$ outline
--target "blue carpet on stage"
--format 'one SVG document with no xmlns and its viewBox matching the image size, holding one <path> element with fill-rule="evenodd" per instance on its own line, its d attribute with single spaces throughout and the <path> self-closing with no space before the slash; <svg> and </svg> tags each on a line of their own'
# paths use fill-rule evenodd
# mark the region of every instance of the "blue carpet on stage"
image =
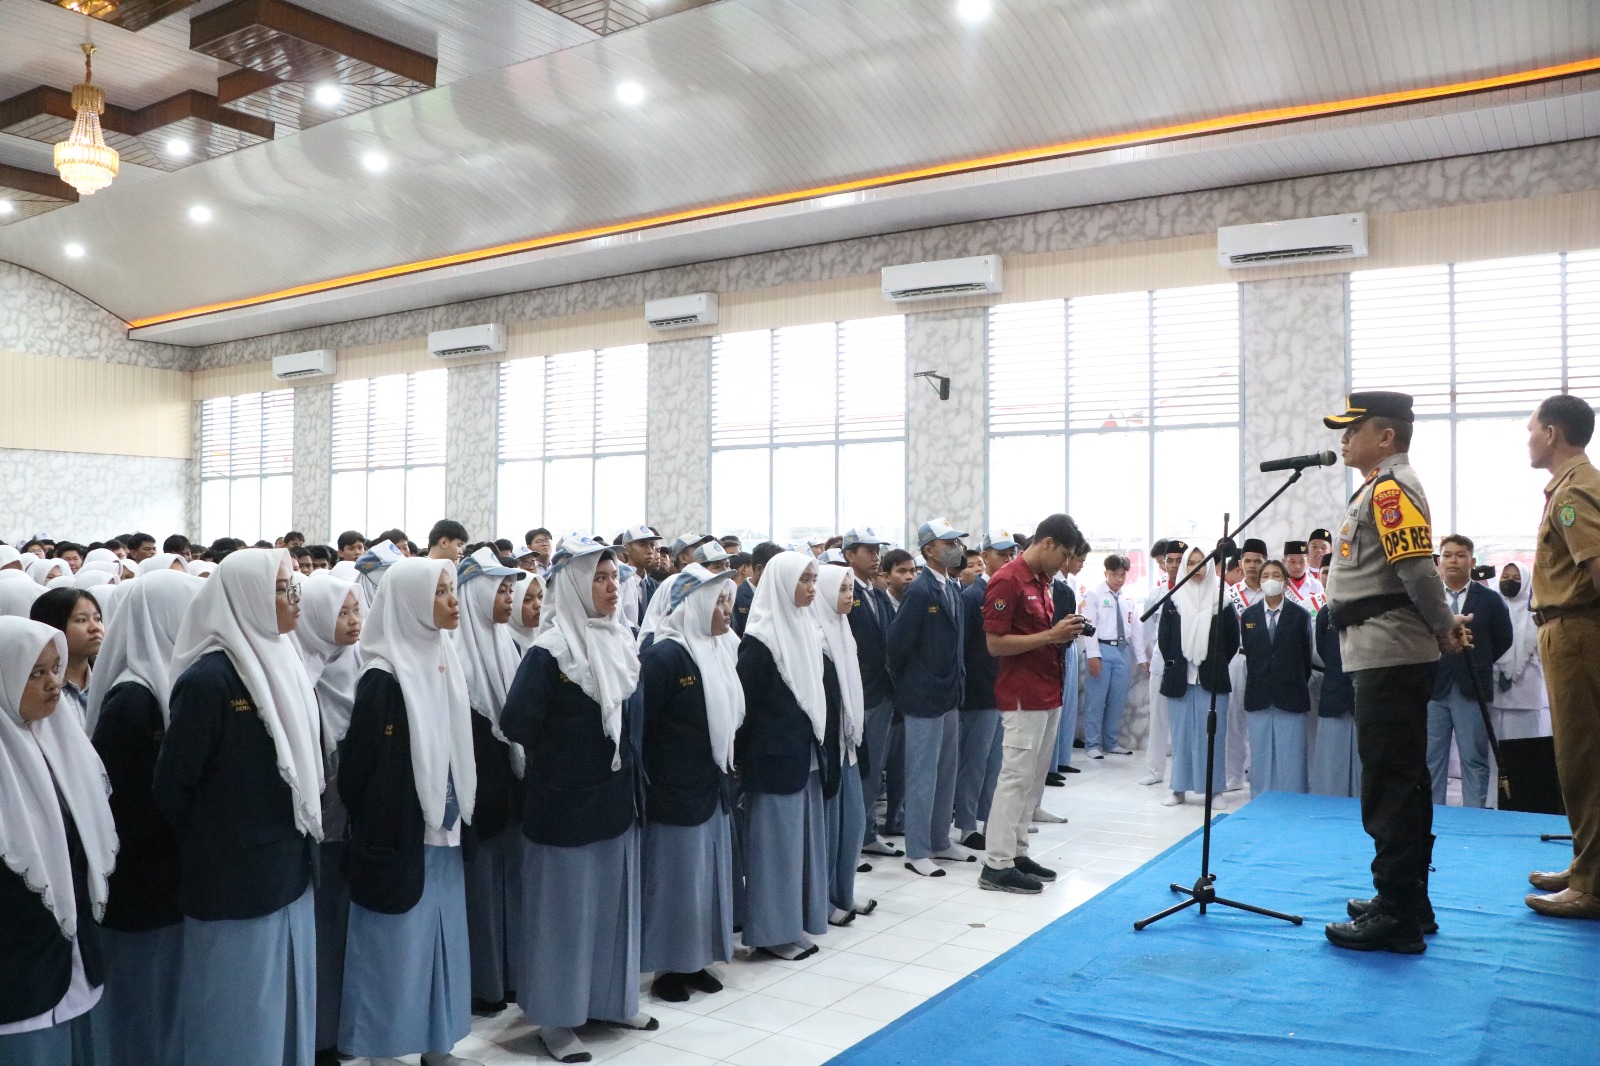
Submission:
<svg viewBox="0 0 1600 1066">
<path fill-rule="evenodd" d="M 1441 927 L 1423 956 L 1347 952 L 1326 942 L 1322 925 L 1343 918 L 1346 898 L 1370 895 L 1371 842 L 1361 828 L 1357 801 L 1275 793 L 1262 796 L 1214 826 L 1212 866 L 1220 895 L 1306 917 L 1302 927 L 1229 908 L 1190 909 L 1136 933 L 1131 923 L 1177 901 L 1168 883 L 1193 884 L 1202 846 L 1198 832 L 934 999 L 832 1060 L 835 1064 L 1168 1063 L 1334 1064 L 1416 1062 L 1493 1064 L 1600 1062 L 1600 923 L 1538 917 L 1523 904 L 1528 870 L 1564 868 L 1571 845 L 1541 842 L 1538 834 L 1568 831 L 1564 817 L 1436 807 L 1435 867 L 1431 893 Z"/>
</svg>

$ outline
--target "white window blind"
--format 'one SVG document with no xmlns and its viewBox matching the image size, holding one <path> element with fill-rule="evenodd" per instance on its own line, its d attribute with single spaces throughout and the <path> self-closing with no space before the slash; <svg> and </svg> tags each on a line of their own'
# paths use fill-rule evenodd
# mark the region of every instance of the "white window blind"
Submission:
<svg viewBox="0 0 1600 1066">
<path fill-rule="evenodd" d="M 294 447 L 294 391 L 286 389 L 204 400 L 201 407 L 201 536 L 210 541 L 228 535 L 251 541 L 274 537 L 289 529 Z"/>
<path fill-rule="evenodd" d="M 644 517 L 644 455 L 647 439 L 648 347 L 641 344 L 509 361 L 501 364 L 498 414 L 499 472 L 497 527 L 500 535 L 519 541 L 527 529 L 542 525 L 557 531 L 578 529 L 602 531 L 604 535 Z"/>
<path fill-rule="evenodd" d="M 838 323 L 821 323 L 721 335 L 713 339 L 711 384 L 712 514 L 715 530 L 747 538 L 795 541 L 815 531 L 835 532 L 852 525 L 872 525 L 881 533 L 903 529 L 906 377 L 904 316 L 886 316 Z"/>
<path fill-rule="evenodd" d="M 444 474 L 448 384 L 448 370 L 443 369 L 341 382 L 334 385 L 332 440 L 332 519 L 335 534 L 348 528 L 373 534 L 396 525 L 419 543 L 432 523 L 445 516 Z"/>
</svg>

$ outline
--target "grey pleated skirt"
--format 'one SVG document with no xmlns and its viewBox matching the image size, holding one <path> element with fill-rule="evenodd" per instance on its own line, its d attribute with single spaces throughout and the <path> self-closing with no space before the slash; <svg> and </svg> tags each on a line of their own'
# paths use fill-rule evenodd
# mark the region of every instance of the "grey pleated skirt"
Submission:
<svg viewBox="0 0 1600 1066">
<path fill-rule="evenodd" d="M 729 814 L 719 808 L 701 826 L 647 825 L 643 831 L 642 878 L 642 932 L 640 970 L 647 972 L 694 973 L 714 962 L 728 962 L 733 955 L 732 846 Z"/>
<path fill-rule="evenodd" d="M 470 983 L 463 866 L 460 847 L 425 846 L 425 883 L 420 901 L 404 914 L 383 914 L 350 904 L 339 1044 L 340 1050 L 359 1056 L 392 1058 L 419 1052 L 447 1052 L 471 1031 Z"/>
<path fill-rule="evenodd" d="M 1310 791 L 1318 795 L 1347 797 L 1359 797 L 1362 771 L 1357 743 L 1355 718 L 1352 714 L 1339 717 L 1324 717 L 1319 719 L 1311 764 Z"/>
<path fill-rule="evenodd" d="M 473 998 L 496 1002 L 503 1001 L 516 987 L 517 957 L 522 941 L 522 855 L 524 838 L 519 824 L 513 823 L 496 837 L 480 844 L 475 858 L 465 864 L 466 908 L 471 961 L 471 993 Z"/>
<path fill-rule="evenodd" d="M 313 892 L 309 887 L 297 901 L 270 914 L 255 919 L 206 921 L 186 917 L 184 923 L 180 999 L 184 1062 L 238 1066 L 305 1066 L 314 1056 L 316 944 Z"/>
<path fill-rule="evenodd" d="M 824 801 L 827 835 L 829 897 L 833 907 L 848 911 L 855 907 L 854 885 L 862 853 L 857 842 L 864 832 L 865 816 L 859 767 L 847 762 L 841 768 L 841 782 L 839 790 L 833 799 Z"/>
<path fill-rule="evenodd" d="M 1267 791 L 1306 793 L 1308 768 L 1307 733 L 1308 713 L 1285 711 L 1275 706 L 1246 712 L 1250 751 L 1250 787 L 1252 798 Z"/>
<path fill-rule="evenodd" d="M 125 932 L 102 927 L 99 933 L 105 968 L 104 994 L 96 1010 L 99 1024 L 105 1027 L 113 1062 L 135 1064 L 182 1063 L 182 1034 L 180 1026 L 180 977 L 183 955 L 183 922 L 144 932 Z"/>
<path fill-rule="evenodd" d="M 523 841 L 523 941 L 517 985 L 517 1003 L 534 1025 L 575 1028 L 590 1019 L 624 1021 L 638 1014 L 641 923 L 640 886 L 640 830 L 634 825 L 618 837 L 577 847 L 560 847 Z"/>
<path fill-rule="evenodd" d="M 0 1066 L 120 1066 L 136 1061 L 113 1055 L 109 1048 L 108 1034 L 104 1022 L 102 1002 L 79 1016 L 51 1027 L 18 1034 L 0 1036 Z"/>
<path fill-rule="evenodd" d="M 788 796 L 749 792 L 746 796 L 744 855 L 748 906 L 741 937 L 749 947 L 773 947 L 800 942 L 808 935 L 821 935 L 826 932 L 829 903 L 827 832 L 819 771 L 813 770 L 804 789 Z"/>
</svg>

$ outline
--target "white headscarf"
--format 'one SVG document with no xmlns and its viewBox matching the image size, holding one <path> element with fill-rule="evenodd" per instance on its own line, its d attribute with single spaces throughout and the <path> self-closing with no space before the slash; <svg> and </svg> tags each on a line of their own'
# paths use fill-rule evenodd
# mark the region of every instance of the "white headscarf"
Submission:
<svg viewBox="0 0 1600 1066">
<path fill-rule="evenodd" d="M 360 573 L 353 560 L 338 560 L 331 565 L 329 572 L 335 576 L 348 581 L 355 582 L 360 578 Z"/>
<path fill-rule="evenodd" d="M 56 713 L 32 723 L 23 723 L 19 709 L 29 675 L 47 645 L 54 644 L 64 668 L 68 656 L 64 635 L 51 627 L 23 619 L 0 617 L 0 812 L 0 858 L 43 902 L 68 940 L 77 937 L 77 906 L 60 799 L 64 799 L 84 849 L 92 914 L 102 920 L 119 843 L 108 802 L 110 787 L 103 765 L 78 719 L 58 702 Z"/>
<path fill-rule="evenodd" d="M 10 567 L 15 563 L 20 563 L 22 558 L 21 553 L 18 549 L 11 545 L 7 544 L 0 544 L 0 568 Z"/>
<path fill-rule="evenodd" d="M 302 580 L 301 620 L 293 634 L 315 694 L 320 714 L 324 753 L 331 755 L 347 734 L 361 664 L 360 647 L 337 644 L 335 636 L 339 616 L 348 597 L 355 593 L 359 607 L 362 601 L 360 590 L 354 582 L 340 579 L 323 570 L 316 570 Z"/>
<path fill-rule="evenodd" d="M 525 601 L 535 587 L 539 589 L 542 598 L 545 588 L 545 577 L 529 571 L 527 579 L 514 585 L 512 615 L 509 625 L 515 643 L 525 651 L 537 637 L 538 627 L 527 627 L 522 624 L 522 614 Z"/>
<path fill-rule="evenodd" d="M 0 616 L 12 616 L 25 619 L 29 617 L 32 605 L 45 591 L 44 587 L 30 581 L 0 581 Z"/>
<path fill-rule="evenodd" d="M 593 599 L 593 578 L 604 552 L 594 551 L 572 557 L 553 571 L 542 612 L 540 631 L 534 644 L 553 654 L 561 671 L 601 708 L 603 733 L 618 746 L 612 761 L 612 771 L 620 769 L 621 732 L 624 702 L 632 695 L 638 684 L 639 664 L 632 633 L 615 615 L 599 617 Z"/>
<path fill-rule="evenodd" d="M 187 564 L 181 555 L 173 553 L 159 553 L 140 562 L 137 567 L 137 574 L 143 575 L 160 570 L 174 569 L 187 570 Z"/>
<path fill-rule="evenodd" d="M 699 564 L 692 564 L 683 571 L 704 583 L 691 591 L 675 609 L 671 609 L 656 630 L 656 642 L 673 641 L 684 647 L 694 660 L 700 674 L 712 754 L 718 765 L 728 772 L 733 768 L 734 737 L 745 716 L 743 688 L 736 671 L 735 647 L 711 635 L 712 615 L 719 600 L 735 595 L 730 573 L 713 574 Z"/>
<path fill-rule="evenodd" d="M 284 549 L 241 549 L 228 555 L 198 593 L 176 637 L 171 673 L 174 680 L 207 653 L 223 650 L 246 688 L 274 744 L 278 772 L 290 789 L 296 824 L 301 832 L 321 840 L 321 795 L 324 783 L 319 725 L 314 694 L 293 641 L 277 631 L 275 582 L 289 556 Z"/>
<path fill-rule="evenodd" d="M 59 559 L 35 559 L 27 564 L 27 571 L 36 583 L 46 587 L 53 578 L 64 575 L 71 579 L 70 568 L 66 561 Z"/>
<path fill-rule="evenodd" d="M 1509 561 L 1518 568 L 1521 578 L 1521 587 L 1517 596 L 1504 598 L 1510 614 L 1513 631 L 1513 642 L 1499 661 L 1500 668 L 1513 682 L 1520 680 L 1538 649 L 1538 628 L 1531 615 L 1531 591 L 1533 576 L 1533 564 L 1520 558 Z"/>
<path fill-rule="evenodd" d="M 837 610 L 837 601 L 841 587 L 850 587 L 853 594 L 853 572 L 848 568 L 835 565 L 820 566 L 815 599 L 810 608 L 821 636 L 823 651 L 833 662 L 840 687 L 842 707 L 841 722 L 842 744 L 846 763 L 853 763 L 853 753 L 861 743 L 864 727 L 864 694 L 856 643 L 846 615 Z"/>
<path fill-rule="evenodd" d="M 85 590 L 117 583 L 111 575 L 103 571 L 89 569 L 86 563 L 74 577 L 74 587 Z"/>
<path fill-rule="evenodd" d="M 174 677 L 170 670 L 174 644 L 184 616 L 203 586 L 199 579 L 182 572 L 161 572 L 130 583 L 127 591 L 119 596 L 117 622 L 106 626 L 106 635 L 95 664 L 88 693 L 86 731 L 92 736 L 108 692 L 117 685 L 130 680 L 142 684 L 157 699 L 164 722 L 170 722 L 170 694 Z"/>
<path fill-rule="evenodd" d="M 746 639 L 755 639 L 766 645 L 774 659 L 780 675 L 812 722 L 814 735 L 819 742 L 824 739 L 826 723 L 826 697 L 823 679 L 822 646 L 821 635 L 809 611 L 795 605 L 795 596 L 800 579 L 808 568 L 816 568 L 815 560 L 807 554 L 786 550 L 769 560 L 753 598 L 745 630 Z"/>
<path fill-rule="evenodd" d="M 398 682 L 405 700 L 414 781 L 426 828 L 443 829 L 448 785 L 452 777 L 462 822 L 472 822 L 477 783 L 469 704 L 464 673 L 452 641 L 434 623 L 434 602 L 440 575 L 447 575 L 453 589 L 456 578 L 455 566 L 443 559 L 404 558 L 388 566 L 371 605 L 362 638 L 362 674 L 376 669 L 390 673 Z"/>
<path fill-rule="evenodd" d="M 458 652 L 465 675 L 471 708 L 489 721 L 493 736 L 510 747 L 512 768 L 517 777 L 523 777 L 525 758 L 521 745 L 510 742 L 502 733 L 499 722 L 507 693 L 515 677 L 520 660 L 508 624 L 496 623 L 493 618 L 495 600 L 504 577 L 478 573 L 460 586 L 461 620 L 457 633 Z M 485 566 L 498 566 L 492 549 L 484 548 L 473 554 Z M 530 581 L 513 582 L 513 619 L 519 614 L 521 597 L 517 590 Z"/>
<path fill-rule="evenodd" d="M 201 578 L 207 578 L 217 569 L 217 564 L 207 560 L 197 559 L 189 561 L 186 565 L 187 572 Z"/>
<path fill-rule="evenodd" d="M 93 564 L 113 564 L 120 573 L 120 559 L 114 552 L 106 548 L 96 548 L 89 551 L 84 558 L 84 565 Z"/>
<path fill-rule="evenodd" d="M 670 611 L 671 592 L 680 575 L 674 574 L 661 581 L 653 594 L 640 623 L 635 645 L 642 648 L 647 637 L 652 634 L 656 634 L 662 621 Z"/>
<path fill-rule="evenodd" d="M 1185 661 L 1199 665 L 1205 660 L 1210 644 L 1212 621 L 1217 612 L 1217 595 L 1220 579 L 1214 566 L 1208 561 L 1203 571 L 1177 591 L 1174 600 L 1180 615 L 1181 627 L 1181 646 Z M 1193 568 L 1192 554 L 1202 549 L 1194 548 L 1187 554 L 1180 572 L 1180 577 Z"/>
<path fill-rule="evenodd" d="M 112 622 L 115 612 L 121 601 L 122 594 L 132 587 L 132 582 L 125 583 L 116 582 L 97 586 L 92 590 L 92 594 L 95 598 L 100 608 L 103 625 L 109 627 Z"/>
</svg>

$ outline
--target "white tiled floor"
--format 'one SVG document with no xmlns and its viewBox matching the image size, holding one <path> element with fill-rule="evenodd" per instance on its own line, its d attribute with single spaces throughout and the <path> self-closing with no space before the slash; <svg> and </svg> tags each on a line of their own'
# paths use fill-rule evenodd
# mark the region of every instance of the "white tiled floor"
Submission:
<svg viewBox="0 0 1600 1066">
<path fill-rule="evenodd" d="M 995 958 L 1200 826 L 1201 806 L 1161 807 L 1166 789 L 1136 784 L 1144 769 L 1142 755 L 1086 763 L 1078 752 L 1081 774 L 1069 775 L 1066 787 L 1046 789 L 1045 807 L 1070 819 L 1066 824 L 1040 826 L 1029 851 L 1060 875 L 1039 897 L 981 891 L 975 884 L 980 864 L 947 864 L 944 878 L 923 879 L 904 869 L 900 859 L 874 859 L 874 872 L 857 876 L 857 899 L 877 898 L 877 912 L 817 939 L 822 951 L 801 963 L 741 958 L 717 969 L 727 987 L 717 995 L 695 994 L 687 1004 L 668 1005 L 649 996 L 647 979 L 640 1007 L 660 1020 L 660 1030 L 646 1033 L 591 1026 L 579 1032 L 597 1061 L 627 1066 L 816 1066 Z M 513 1006 L 495 1018 L 475 1019 L 472 1035 L 456 1047 L 455 1054 L 493 1064 L 551 1062 L 532 1029 Z M 1248 800 L 1247 791 L 1228 795 L 1230 810 Z"/>
</svg>

